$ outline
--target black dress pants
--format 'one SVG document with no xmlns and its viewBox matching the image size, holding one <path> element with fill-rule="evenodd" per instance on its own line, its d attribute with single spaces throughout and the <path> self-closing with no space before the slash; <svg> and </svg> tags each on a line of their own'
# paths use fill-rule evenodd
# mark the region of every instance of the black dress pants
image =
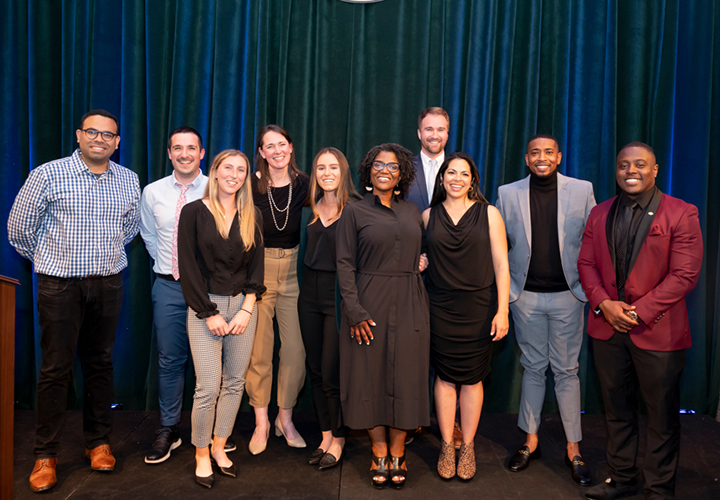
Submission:
<svg viewBox="0 0 720 500">
<path fill-rule="evenodd" d="M 336 313 L 336 273 L 306 269 L 303 279 L 298 301 L 298 310 L 302 336 L 306 354 L 306 362 L 310 375 L 315 412 L 322 431 L 331 431 L 334 437 L 347 437 L 348 427 L 337 427 L 341 410 L 340 399 L 339 368 L 339 336 Z"/>
<path fill-rule="evenodd" d="M 80 357 L 84 382 L 83 405 L 83 428 L 87 449 L 108 443 L 111 429 L 111 409 L 113 390 L 112 352 L 122 304 L 123 286 L 122 274 L 118 274 L 105 277 L 79 278 L 60 278 L 38 274 L 38 307 L 43 360 L 37 388 L 37 402 L 36 435 L 34 452 L 36 459 L 57 457 L 60 444 L 59 436 L 64 420 L 67 401 L 68 386 L 76 351 Z"/>
<path fill-rule="evenodd" d="M 637 481 L 637 456 L 639 439 L 635 373 L 648 411 L 647 444 L 643 468 L 645 497 L 656 499 L 674 498 L 676 473 L 678 465 L 680 440 L 680 422 L 679 417 L 680 395 L 679 384 L 686 358 L 685 350 L 669 351 L 653 351 L 641 349 L 634 345 L 628 334 L 615 333 L 611 339 L 605 341 L 593 339 L 594 360 L 604 399 L 608 439 L 607 459 L 612 479 L 623 482 Z"/>
</svg>

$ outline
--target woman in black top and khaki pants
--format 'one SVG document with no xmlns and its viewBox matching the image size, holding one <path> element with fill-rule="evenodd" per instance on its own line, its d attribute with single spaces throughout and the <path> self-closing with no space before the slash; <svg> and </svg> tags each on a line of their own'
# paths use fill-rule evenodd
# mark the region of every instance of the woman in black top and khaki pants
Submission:
<svg viewBox="0 0 720 500">
<path fill-rule="evenodd" d="M 297 169 L 292 143 L 286 131 L 277 125 L 267 125 L 259 130 L 255 158 L 256 174 L 251 176 L 254 202 L 261 212 L 264 221 L 263 232 L 265 248 L 265 284 L 267 291 L 259 305 L 257 334 L 247 378 L 247 389 L 250 405 L 254 407 L 256 426 L 248 447 L 253 456 L 265 450 L 270 429 L 268 410 L 271 394 L 273 371 L 272 365 L 274 340 L 273 317 L 277 317 L 281 342 L 277 380 L 277 399 L 279 414 L 275 421 L 276 436 L 284 436 L 289 446 L 303 448 L 307 445 L 295 428 L 292 419 L 292 412 L 305 381 L 305 352 L 302 341 L 297 310 L 299 289 L 297 277 L 297 262 L 302 210 L 308 195 L 309 177 Z"/>
</svg>

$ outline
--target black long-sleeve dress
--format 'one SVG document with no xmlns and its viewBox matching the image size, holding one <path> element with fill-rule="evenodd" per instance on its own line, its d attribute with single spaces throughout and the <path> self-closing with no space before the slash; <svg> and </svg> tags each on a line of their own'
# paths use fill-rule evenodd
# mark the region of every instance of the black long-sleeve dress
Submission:
<svg viewBox="0 0 720 500">
<path fill-rule="evenodd" d="M 356 429 L 366 429 L 381 425 L 404 429 L 413 429 L 430 423 L 428 382 L 430 333 L 429 326 L 428 297 L 418 271 L 422 234 L 422 220 L 417 205 L 393 198 L 391 208 L 385 207 L 376 195 L 368 194 L 361 201 L 346 206 L 338 223 L 336 244 L 338 284 L 342 298 L 342 320 L 340 336 L 340 381 L 343 424 Z M 367 347 L 350 338 L 350 326 L 371 318 L 376 325 L 372 330 L 374 338 Z"/>
</svg>

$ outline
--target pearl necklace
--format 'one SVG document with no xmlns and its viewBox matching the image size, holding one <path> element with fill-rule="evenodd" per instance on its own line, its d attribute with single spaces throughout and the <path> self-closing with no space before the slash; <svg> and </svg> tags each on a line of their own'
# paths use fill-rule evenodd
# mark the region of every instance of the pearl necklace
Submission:
<svg viewBox="0 0 720 500">
<path fill-rule="evenodd" d="M 292 198 L 292 180 L 289 185 L 289 189 L 288 200 L 287 206 L 283 209 L 279 209 L 276 204 L 272 196 L 271 191 L 272 187 L 268 186 L 267 190 L 270 207 L 270 210 L 272 217 L 275 226 L 278 231 L 283 231 L 286 227 L 288 223 L 289 219 L 289 209 L 291 204 Z M 275 210 L 280 213 L 286 212 L 286 218 L 285 222 L 282 227 L 278 225 L 274 211 Z"/>
</svg>

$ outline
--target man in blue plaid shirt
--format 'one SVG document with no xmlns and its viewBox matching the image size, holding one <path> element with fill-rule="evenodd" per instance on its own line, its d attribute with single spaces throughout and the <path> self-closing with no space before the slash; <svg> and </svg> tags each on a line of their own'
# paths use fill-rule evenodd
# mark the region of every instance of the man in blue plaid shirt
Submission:
<svg viewBox="0 0 720 500">
<path fill-rule="evenodd" d="M 113 384 L 112 352 L 122 304 L 123 282 L 121 271 L 128 265 L 124 247 L 139 231 L 139 210 L 140 190 L 137 174 L 109 160 L 120 141 L 117 119 L 105 110 L 94 110 L 83 116 L 76 134 L 79 148 L 69 157 L 50 162 L 33 169 L 14 202 L 8 221 L 9 240 L 21 255 L 33 262 L 38 278 L 38 307 L 43 359 L 37 390 L 37 419 L 34 451 L 36 462 L 30 478 L 30 488 L 37 492 L 52 488 L 55 484 L 60 429 L 64 420 L 68 386 L 76 350 L 79 352 L 84 376 L 83 427 L 86 443 L 86 454 L 93 470 L 112 471 L 116 463 L 109 446 Z"/>
</svg>

